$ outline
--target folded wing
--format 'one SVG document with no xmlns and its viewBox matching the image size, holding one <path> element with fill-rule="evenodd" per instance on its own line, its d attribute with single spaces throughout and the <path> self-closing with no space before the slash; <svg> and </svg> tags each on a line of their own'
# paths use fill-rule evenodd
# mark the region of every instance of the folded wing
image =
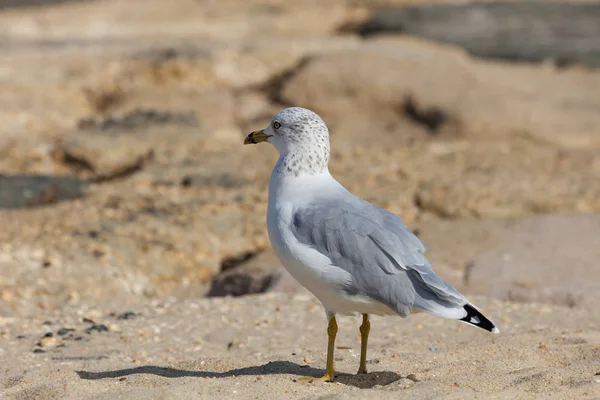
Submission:
<svg viewBox="0 0 600 400">
<path fill-rule="evenodd" d="M 341 196 L 334 199 L 323 199 L 295 211 L 292 229 L 296 238 L 302 243 L 315 249 L 328 257 L 332 264 L 350 273 L 352 279 L 343 290 L 352 295 L 360 294 L 377 300 L 396 310 L 402 316 L 407 316 L 414 308 L 440 315 L 440 310 L 447 308 L 461 308 L 468 302 L 459 292 L 436 275 L 424 253 L 429 248 L 408 229 L 399 216 L 372 205 L 347 192 L 347 196 Z"/>
</svg>

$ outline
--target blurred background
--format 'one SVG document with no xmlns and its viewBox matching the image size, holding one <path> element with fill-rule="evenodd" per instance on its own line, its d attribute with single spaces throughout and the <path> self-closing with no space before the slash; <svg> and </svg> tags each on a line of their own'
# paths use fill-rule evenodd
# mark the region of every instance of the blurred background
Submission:
<svg viewBox="0 0 600 400">
<path fill-rule="evenodd" d="M 505 300 L 538 301 L 571 306 L 597 303 L 600 286 L 600 68 L 600 4 L 596 2 L 471 1 L 455 3 L 396 0 L 245 1 L 239 0 L 92 0 L 86 1 L 0 0 L 0 314 L 6 318 L 56 314 L 64 307 L 126 308 L 164 298 L 184 299 L 274 291 L 299 291 L 271 252 L 265 224 L 268 177 L 278 155 L 271 146 L 241 146 L 247 132 L 265 127 L 276 112 L 289 105 L 308 107 L 321 115 L 330 127 L 332 144 L 331 172 L 355 194 L 396 213 L 434 250 L 429 254 L 438 273 L 462 290 Z"/>
</svg>

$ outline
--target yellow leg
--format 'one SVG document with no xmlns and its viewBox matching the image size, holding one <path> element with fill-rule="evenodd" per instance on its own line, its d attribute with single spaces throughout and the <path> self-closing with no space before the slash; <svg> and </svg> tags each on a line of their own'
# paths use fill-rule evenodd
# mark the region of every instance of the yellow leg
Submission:
<svg viewBox="0 0 600 400">
<path fill-rule="evenodd" d="M 337 334 L 338 328 L 335 316 L 332 316 L 329 320 L 327 331 L 328 337 L 328 342 L 327 359 L 326 370 L 324 376 L 320 378 L 309 377 L 305 377 L 298 379 L 298 381 L 305 382 L 311 382 L 316 380 L 326 382 L 333 382 L 335 373 L 334 368 L 334 359 L 335 339 Z"/>
<path fill-rule="evenodd" d="M 360 363 L 358 373 L 367 373 L 366 362 L 367 347 L 368 341 L 368 337 L 370 330 L 370 323 L 368 314 L 363 314 L 363 321 L 360 327 L 361 339 L 361 352 Z"/>
<path fill-rule="evenodd" d="M 334 359 L 335 339 L 337 334 L 338 328 L 335 316 L 333 316 L 329 322 L 327 331 L 328 337 L 327 363 L 324 377 L 323 377 L 325 381 L 329 382 L 333 382 L 335 372 L 334 369 Z"/>
</svg>

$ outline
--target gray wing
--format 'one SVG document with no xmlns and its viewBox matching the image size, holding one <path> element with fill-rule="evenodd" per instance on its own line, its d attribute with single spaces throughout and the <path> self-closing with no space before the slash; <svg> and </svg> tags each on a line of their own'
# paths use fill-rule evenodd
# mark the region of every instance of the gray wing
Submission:
<svg viewBox="0 0 600 400">
<path fill-rule="evenodd" d="M 343 289 L 350 294 L 361 294 L 382 302 L 402 316 L 407 316 L 415 306 L 423 311 L 432 311 L 440 306 L 455 307 L 464 305 L 467 301 L 459 292 L 436 275 L 424 254 L 428 247 L 413 234 L 404 224 L 400 217 L 386 210 L 374 206 L 347 192 L 348 196 L 315 202 L 309 206 L 298 209 L 294 212 L 292 229 L 298 241 L 317 250 L 328 257 L 332 263 L 350 273 L 352 280 Z"/>
</svg>

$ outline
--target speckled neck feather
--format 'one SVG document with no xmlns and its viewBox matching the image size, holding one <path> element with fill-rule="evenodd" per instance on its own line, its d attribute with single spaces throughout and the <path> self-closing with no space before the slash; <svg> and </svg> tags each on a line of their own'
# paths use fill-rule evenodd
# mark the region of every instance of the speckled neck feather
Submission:
<svg viewBox="0 0 600 400">
<path fill-rule="evenodd" d="M 305 151 L 296 151 L 280 157 L 280 158 L 276 166 L 276 170 L 278 174 L 292 175 L 297 176 L 303 173 L 314 174 L 323 172 L 328 169 L 329 153 L 329 147 L 326 152 L 322 149 L 308 149 Z"/>
</svg>

